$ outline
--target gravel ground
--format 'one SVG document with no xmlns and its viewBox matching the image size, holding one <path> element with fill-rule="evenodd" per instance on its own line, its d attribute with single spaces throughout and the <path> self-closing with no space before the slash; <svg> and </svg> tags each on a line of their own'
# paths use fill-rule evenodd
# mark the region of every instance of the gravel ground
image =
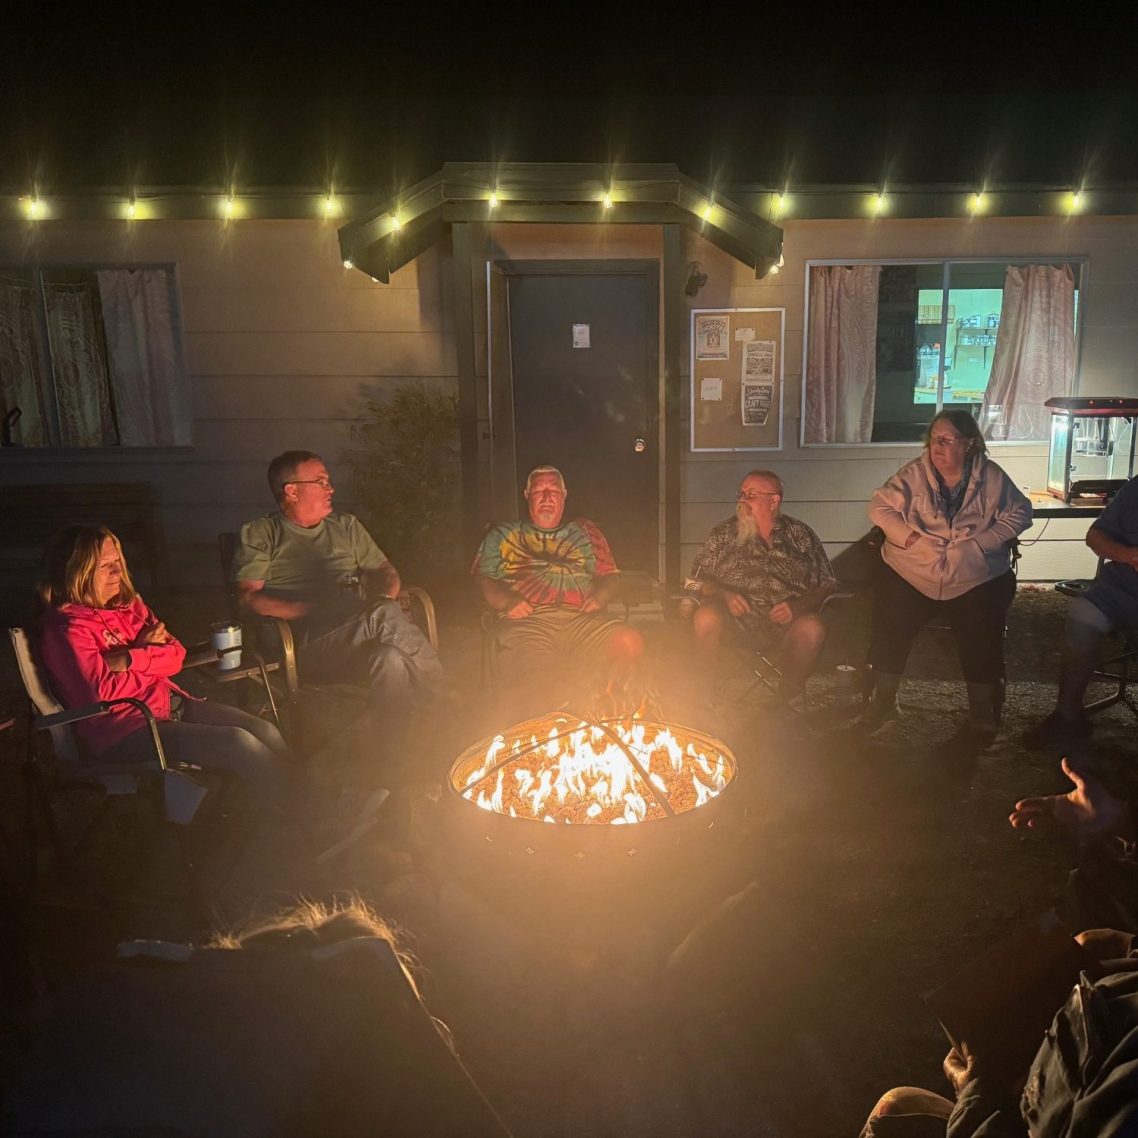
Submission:
<svg viewBox="0 0 1138 1138">
<path fill-rule="evenodd" d="M 811 693 L 810 714 L 789 720 L 772 717 L 762 689 L 729 676 L 718 728 L 740 763 L 735 822 L 706 844 L 642 870 L 633 887 L 585 893 L 563 875 L 520 884 L 473 876 L 440 819 L 433 776 L 418 789 L 408 830 L 382 830 L 330 870 L 315 872 L 280 835 L 255 832 L 213 900 L 223 921 L 295 893 L 358 889 L 405 926 L 424 967 L 423 984 L 433 1011 L 451 1024 L 462 1056 L 516 1135 L 702 1134 L 854 1135 L 877 1095 L 892 1084 L 926 1085 L 942 1091 L 943 1034 L 920 999 L 1014 924 L 1058 902 L 1075 852 L 1060 838 L 1014 832 L 1005 819 L 1016 798 L 1063 788 L 1057 755 L 1026 751 L 1017 735 L 1051 709 L 1065 600 L 1049 588 L 1024 586 L 1017 595 L 1008 628 L 1008 699 L 1002 736 L 967 770 L 946 747 L 966 701 L 953 648 L 945 633 L 922 632 L 901 692 L 902 715 L 869 741 L 856 738 L 832 689 L 835 664 L 862 662 L 869 603 L 858 597 L 833 612 L 830 639 Z M 126 935 L 194 936 L 202 925 L 187 912 L 153 907 L 107 914 L 40 908 L 31 923 L 32 988 L 49 986 Z M 437 772 L 484 729 L 490 713 L 479 696 L 477 615 L 452 604 L 443 608 L 443 656 L 466 700 L 470 719 L 423 725 L 424 765 Z M 690 659 L 682 627 L 645 624 L 657 693 L 666 712 Z M 1090 758 L 1114 781 L 1128 776 L 1135 718 L 1121 705 L 1101 716 Z M 218 598 L 180 597 L 154 607 L 188 640 L 202 634 L 218 608 Z M 8 832 L 15 837 L 13 769 L 23 746 L 20 727 L 0 738 Z M 0 675 L 0 708 L 20 706 L 7 652 Z M 108 847 L 109 869 L 130 856 Z M 676 948 L 699 921 L 702 929 Z"/>
</svg>

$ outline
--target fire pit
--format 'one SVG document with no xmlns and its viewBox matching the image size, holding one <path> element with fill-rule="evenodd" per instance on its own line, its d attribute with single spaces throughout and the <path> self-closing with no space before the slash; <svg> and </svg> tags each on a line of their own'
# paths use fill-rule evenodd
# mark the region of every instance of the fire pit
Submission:
<svg viewBox="0 0 1138 1138">
<path fill-rule="evenodd" d="M 469 747 L 451 767 L 450 787 L 473 805 L 514 819 L 573 825 L 621 825 L 664 820 L 701 807 L 721 793 L 736 775 L 735 757 L 720 741 L 694 729 L 645 720 L 600 720 L 555 713 L 517 725 L 508 732 Z"/>
<path fill-rule="evenodd" d="M 464 819 L 463 830 L 480 825 L 488 842 L 522 847 L 529 856 L 544 850 L 566 850 L 579 860 L 591 853 L 618 848 L 630 853 L 659 841 L 670 846 L 691 828 L 704 830 L 714 825 L 719 813 L 716 800 L 731 786 L 738 772 L 734 755 L 723 743 L 700 731 L 654 719 L 596 719 L 567 712 L 557 712 L 524 722 L 466 749 L 451 766 L 447 785 Z"/>
</svg>

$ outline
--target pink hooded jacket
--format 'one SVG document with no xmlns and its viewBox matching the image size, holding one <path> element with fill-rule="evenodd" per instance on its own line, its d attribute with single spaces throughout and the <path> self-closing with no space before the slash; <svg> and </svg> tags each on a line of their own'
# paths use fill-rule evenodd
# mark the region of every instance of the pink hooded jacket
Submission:
<svg viewBox="0 0 1138 1138">
<path fill-rule="evenodd" d="M 56 696 L 66 708 L 79 708 L 106 698 L 133 697 L 145 702 L 158 720 L 170 719 L 171 691 L 182 692 L 169 678 L 180 671 L 185 655 L 185 647 L 174 638 L 162 645 L 134 645 L 142 630 L 160 622 L 139 596 L 128 604 L 107 609 L 68 604 L 48 610 L 40 622 L 39 652 Z M 120 705 L 107 714 L 77 723 L 80 736 L 94 754 L 99 755 L 145 725 L 143 715 L 130 705 Z M 108 651 L 129 647 L 129 663 L 126 671 L 112 672 L 105 661 Z"/>
</svg>

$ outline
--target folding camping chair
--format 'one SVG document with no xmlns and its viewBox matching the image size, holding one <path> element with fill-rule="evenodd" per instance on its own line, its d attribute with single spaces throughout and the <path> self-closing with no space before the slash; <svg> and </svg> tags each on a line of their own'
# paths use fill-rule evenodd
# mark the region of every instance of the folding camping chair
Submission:
<svg viewBox="0 0 1138 1138">
<path fill-rule="evenodd" d="M 74 882 L 74 866 L 79 854 L 85 849 L 116 798 L 137 795 L 151 799 L 166 821 L 182 828 L 193 822 L 208 789 L 191 776 L 167 763 L 153 714 L 143 701 L 132 698 L 105 700 L 80 708 L 65 710 L 53 694 L 29 636 L 23 628 L 9 628 L 9 635 L 29 704 L 27 750 L 22 770 L 26 788 L 25 830 L 27 838 L 30 878 L 36 876 L 38 818 L 42 820 L 61 875 Z M 145 717 L 155 753 L 151 762 L 126 764 L 101 763 L 88 755 L 74 730 L 75 723 L 105 714 L 121 704 L 130 704 Z M 103 794 L 99 808 L 70 848 L 64 842 L 54 803 L 58 793 L 71 790 L 92 791 Z M 50 754 L 43 755 L 36 736 L 49 742 Z"/>
<path fill-rule="evenodd" d="M 1093 715 L 1122 702 L 1138 718 L 1138 708 L 1128 690 L 1130 682 L 1138 678 L 1138 628 L 1118 628 L 1111 634 L 1116 640 L 1118 647 L 1114 654 L 1102 660 L 1093 673 L 1091 682 L 1104 681 L 1115 685 L 1114 692 L 1085 704 L 1082 711 L 1086 715 Z M 1054 587 L 1059 592 L 1069 597 L 1082 596 L 1094 583 L 1094 579 L 1072 579 L 1057 582 Z M 1102 568 L 1105 559 L 1099 557 L 1098 570 Z"/>
</svg>

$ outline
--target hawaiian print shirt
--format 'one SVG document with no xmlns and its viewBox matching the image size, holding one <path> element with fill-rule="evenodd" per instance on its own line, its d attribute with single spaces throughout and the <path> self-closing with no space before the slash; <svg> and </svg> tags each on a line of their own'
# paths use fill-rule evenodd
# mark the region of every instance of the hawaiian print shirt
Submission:
<svg viewBox="0 0 1138 1138">
<path fill-rule="evenodd" d="M 475 575 L 503 581 L 535 607 L 550 606 L 581 607 L 592 591 L 594 579 L 618 572 L 607 541 L 595 523 L 583 518 L 575 518 L 552 530 L 544 530 L 525 520 L 493 526 L 484 539 L 470 571 Z"/>
<path fill-rule="evenodd" d="M 690 578 L 698 580 L 708 580 L 747 595 L 755 611 L 743 623 L 752 624 L 757 617 L 766 624 L 766 613 L 777 603 L 795 598 L 822 586 L 834 584 L 836 579 L 821 541 L 810 527 L 792 516 L 779 515 L 773 528 L 769 545 L 759 537 L 742 545 L 736 542 L 737 523 L 735 518 L 728 519 L 713 528 L 693 563 Z"/>
</svg>

